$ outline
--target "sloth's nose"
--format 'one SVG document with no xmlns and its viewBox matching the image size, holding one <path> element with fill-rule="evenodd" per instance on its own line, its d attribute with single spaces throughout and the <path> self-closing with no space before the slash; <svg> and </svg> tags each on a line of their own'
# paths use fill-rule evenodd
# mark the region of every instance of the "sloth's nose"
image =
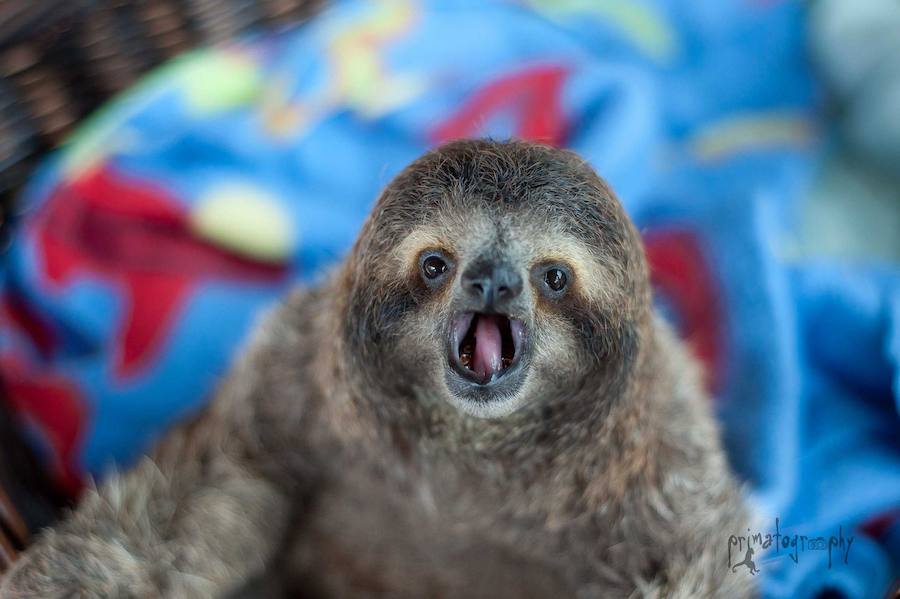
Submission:
<svg viewBox="0 0 900 599">
<path fill-rule="evenodd" d="M 506 303 L 518 297 L 522 293 L 523 283 L 521 275 L 513 268 L 507 265 L 483 262 L 472 265 L 463 272 L 461 282 L 464 291 L 470 298 L 478 303 L 478 310 L 502 309 Z"/>
</svg>

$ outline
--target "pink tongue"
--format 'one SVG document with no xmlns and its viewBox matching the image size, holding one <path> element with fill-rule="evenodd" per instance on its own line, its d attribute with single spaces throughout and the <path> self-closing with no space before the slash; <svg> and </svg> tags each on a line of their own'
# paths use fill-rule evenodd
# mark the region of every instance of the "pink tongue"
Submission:
<svg viewBox="0 0 900 599">
<path fill-rule="evenodd" d="M 472 361 L 472 370 L 485 380 L 489 380 L 492 375 L 501 370 L 501 351 L 502 345 L 501 334 L 496 316 L 488 316 L 482 315 L 477 317 L 477 322 L 475 332 L 475 346 Z"/>
</svg>

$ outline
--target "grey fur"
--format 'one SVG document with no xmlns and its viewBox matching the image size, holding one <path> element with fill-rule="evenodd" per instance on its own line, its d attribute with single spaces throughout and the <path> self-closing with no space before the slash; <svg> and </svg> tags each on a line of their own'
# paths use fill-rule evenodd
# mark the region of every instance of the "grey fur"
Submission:
<svg viewBox="0 0 900 599">
<path fill-rule="evenodd" d="M 581 159 L 568 152 L 522 142 L 461 141 L 444 146 L 413 163 L 386 188 L 348 257 L 327 281 L 312 289 L 296 291 L 261 324 L 249 348 L 204 414 L 167 435 L 149 459 L 89 492 L 67 522 L 41 536 L 0 586 L 3 598 L 112 597 L 214 597 L 245 588 L 245 596 L 309 596 L 754 597 L 752 577 L 727 567 L 727 537 L 744 529 L 748 516 L 723 454 L 694 363 L 682 345 L 652 313 L 648 276 L 640 239 L 610 190 Z M 513 309 L 526 323 L 532 346 L 521 384 L 495 404 L 473 402 L 449 391 L 445 340 L 448 315 L 459 306 L 458 274 L 464 264 L 489 256 L 517 264 L 525 277 L 541 259 L 571 260 L 576 280 L 561 299 L 550 301 L 529 283 Z M 447 283 L 434 290 L 422 284 L 414 257 L 421 244 L 439 244 L 456 265 Z"/>
</svg>

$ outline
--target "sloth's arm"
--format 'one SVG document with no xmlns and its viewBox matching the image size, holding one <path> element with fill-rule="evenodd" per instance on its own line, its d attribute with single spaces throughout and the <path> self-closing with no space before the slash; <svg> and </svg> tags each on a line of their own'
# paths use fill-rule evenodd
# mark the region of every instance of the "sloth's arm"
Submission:
<svg viewBox="0 0 900 599">
<path fill-rule="evenodd" d="M 44 533 L 0 583 L 0 598 L 52 599 L 66 597 L 102 598 L 218 597 L 264 567 L 279 542 L 287 517 L 288 500 L 270 467 L 266 467 L 266 444 L 280 442 L 259 422 L 278 414 L 280 419 L 289 420 L 292 412 L 307 404 L 302 389 L 291 389 L 290 405 L 281 409 L 270 391 L 280 383 L 264 364 L 271 363 L 273 354 L 292 350 L 283 343 L 298 340 L 298 333 L 283 326 L 281 333 L 272 333 L 272 321 L 211 404 L 200 416 L 169 433 L 148 458 L 126 473 L 112 476 L 98 488 L 87 492 L 74 512 L 58 527 Z"/>
<path fill-rule="evenodd" d="M 242 450 L 219 421 L 205 419 L 178 429 L 164 440 L 155 453 L 126 474 L 113 476 L 98 489 L 88 491 L 76 510 L 59 528 L 47 532 L 26 552 L 0 588 L 0 597 L 52 599 L 58 597 L 214 597 L 263 567 L 277 542 L 279 527 L 286 518 L 286 501 L 276 488 L 259 475 L 241 458 Z"/>
<path fill-rule="evenodd" d="M 746 530 L 751 518 L 740 489 L 729 469 L 710 408 L 711 402 L 703 388 L 697 364 L 669 326 L 657 319 L 655 340 L 659 348 L 653 371 L 646 376 L 648 404 L 640 418 L 619 418 L 624 427 L 617 438 L 644 439 L 644 444 L 636 443 L 630 457 L 619 462 L 640 466 L 632 494 L 626 502 L 628 521 L 639 524 L 640 546 L 646 547 L 654 565 L 649 576 L 643 575 L 642 596 L 671 598 L 722 597 L 740 599 L 756 597 L 754 577 L 728 568 L 728 538 Z M 640 422 L 640 430 L 635 429 L 633 422 Z"/>
</svg>

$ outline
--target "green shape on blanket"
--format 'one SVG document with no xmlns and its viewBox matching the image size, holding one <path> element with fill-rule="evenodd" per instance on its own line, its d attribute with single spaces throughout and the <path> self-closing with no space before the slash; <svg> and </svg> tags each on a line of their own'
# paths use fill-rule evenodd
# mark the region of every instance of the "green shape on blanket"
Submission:
<svg viewBox="0 0 900 599">
<path fill-rule="evenodd" d="M 129 120 L 135 115 L 143 114 L 166 94 L 180 90 L 184 94 L 186 114 L 198 117 L 211 117 L 252 103 L 259 95 L 263 86 L 261 75 L 256 65 L 248 55 L 235 48 L 219 49 L 200 49 L 185 54 L 154 70 L 136 85 L 117 96 L 115 100 L 96 113 L 73 133 L 62 148 L 61 166 L 67 178 L 72 178 L 99 165 L 107 158 L 118 153 L 126 153 L 140 145 L 140 133 L 129 127 Z"/>
</svg>

